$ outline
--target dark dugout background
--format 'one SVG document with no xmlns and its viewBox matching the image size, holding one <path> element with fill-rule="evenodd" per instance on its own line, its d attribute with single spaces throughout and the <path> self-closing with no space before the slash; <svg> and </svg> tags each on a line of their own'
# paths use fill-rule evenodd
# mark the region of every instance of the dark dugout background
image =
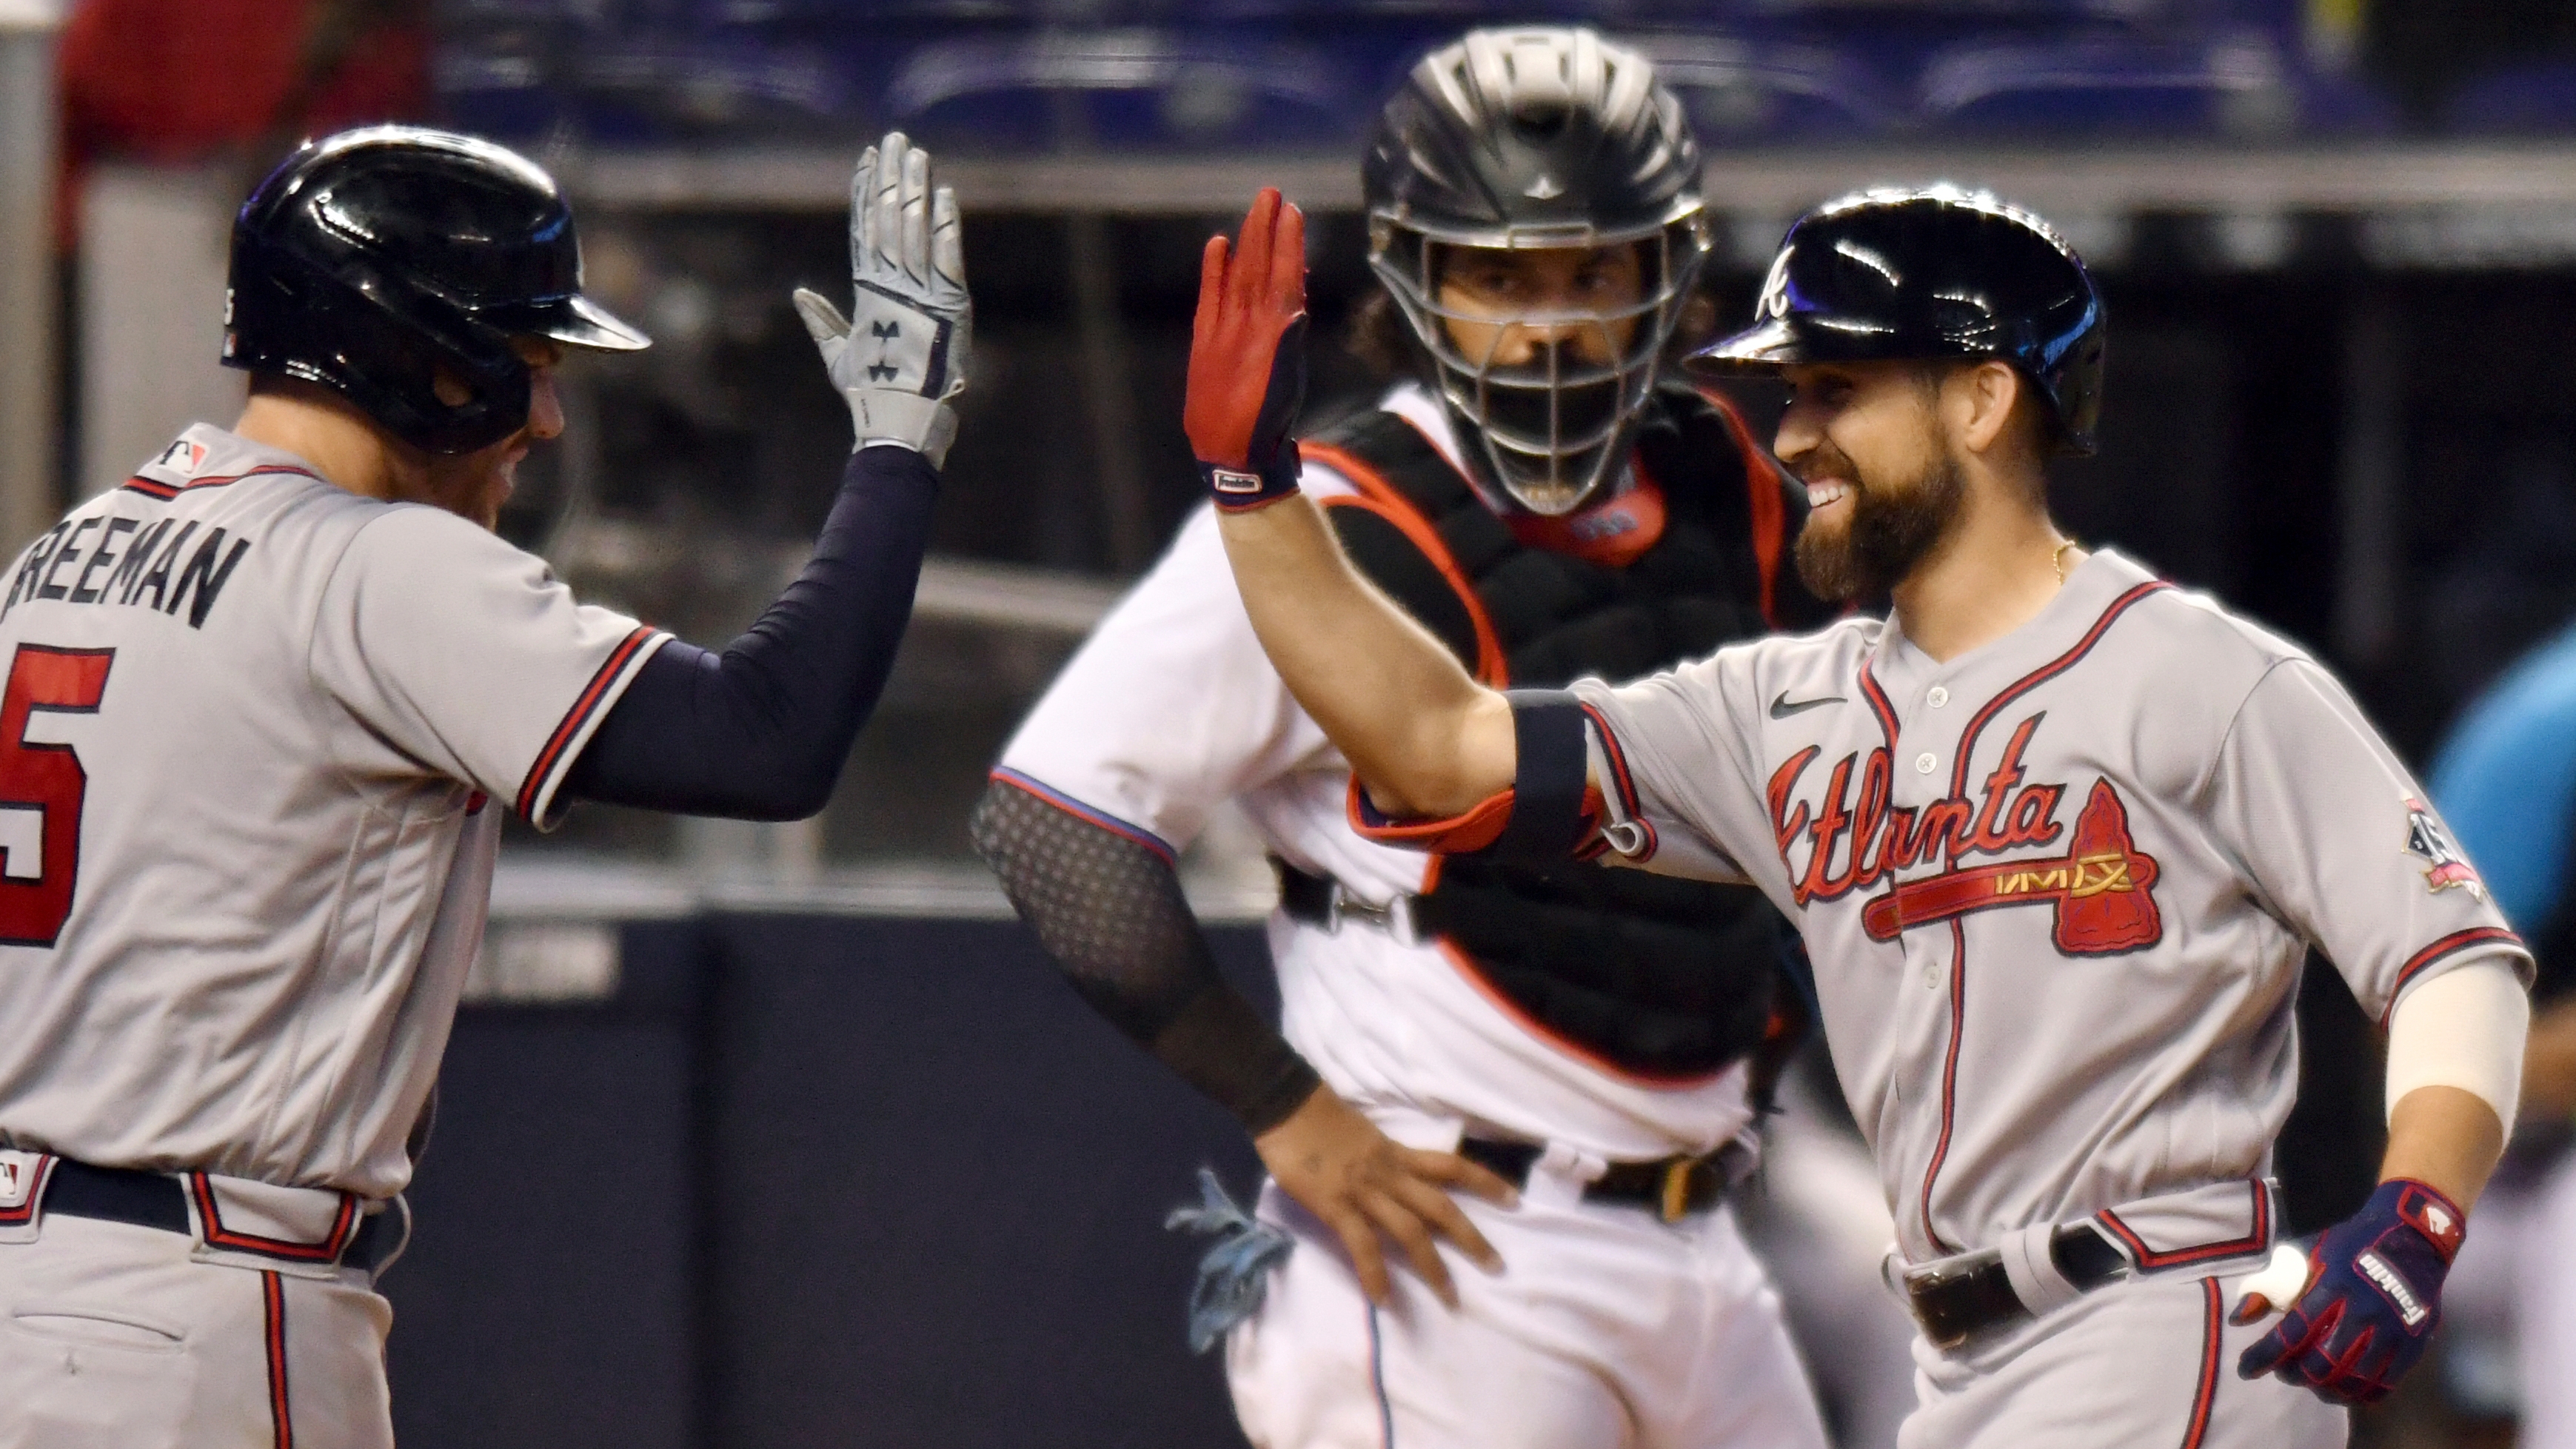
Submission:
<svg viewBox="0 0 2576 1449">
<path fill-rule="evenodd" d="M 1183 1322 L 1196 1248 L 1159 1227 L 1165 1210 L 1195 1199 L 1194 1169 L 1213 1164 L 1241 1195 L 1258 1169 L 1238 1129 L 1113 1033 L 1063 985 L 1015 923 L 724 915 L 625 928 L 621 991 L 596 1007 L 467 1009 L 448 1052 L 439 1125 L 412 1197 L 418 1222 L 412 1248 L 382 1284 L 397 1313 L 390 1358 L 397 1435 L 406 1446 L 617 1446 L 632 1449 L 957 1445 L 1165 1446 L 1238 1444 L 1217 1361 L 1188 1355 Z M 1275 1003 L 1257 932 L 1219 931 L 1220 959 L 1239 986 Z"/>
</svg>

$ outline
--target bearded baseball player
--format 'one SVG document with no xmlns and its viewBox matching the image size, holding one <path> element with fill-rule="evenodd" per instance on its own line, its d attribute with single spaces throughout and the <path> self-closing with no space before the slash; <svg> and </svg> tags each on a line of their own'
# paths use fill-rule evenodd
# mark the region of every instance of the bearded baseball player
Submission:
<svg viewBox="0 0 2576 1449">
<path fill-rule="evenodd" d="M 573 218 L 547 174 L 503 147 L 440 131 L 379 126 L 304 145 L 254 191 L 234 226 L 225 363 L 251 373 L 249 404 L 231 429 L 195 424 L 122 487 L 78 507 L 22 554 L 0 603 L 0 850 L 0 1378 L 0 1446 L 383 1446 L 392 1443 L 383 1355 L 390 1311 L 373 1282 L 408 1236 L 403 1191 L 463 982 L 481 939 L 503 810 L 547 827 L 577 798 L 712 815 L 788 819 L 820 809 L 904 631 L 969 346 L 954 202 L 898 134 L 865 153 L 852 183 L 856 327 L 811 292 L 796 300 L 855 416 L 859 441 L 808 567 L 746 635 L 716 654 L 574 599 L 543 564 L 490 532 L 521 457 L 562 430 L 553 372 L 566 349 L 633 351 L 647 339 L 583 295 Z"/>
<path fill-rule="evenodd" d="M 2049 520 L 2046 460 L 2093 446 L 2105 335 L 2102 302 L 2073 251 L 2041 221 L 1986 196 L 1946 188 L 1862 193 L 1810 212 L 1787 234 L 1750 329 L 1696 355 L 1707 367 L 1777 372 L 1794 390 L 1774 450 L 1805 481 L 1811 506 L 1796 563 L 1820 595 L 1893 601 L 1891 614 L 1743 644 L 1635 683 L 1504 693 L 1479 680 L 1355 569 L 1299 480 L 1282 424 L 1296 390 L 1302 272 L 1273 194 L 1257 202 L 1236 246 L 1211 242 L 1192 362 L 1193 438 L 1227 505 L 1217 524 L 1257 633 L 1288 689 L 1351 763 L 1362 833 L 1477 857 L 1601 858 L 1683 878 L 1750 880 L 1796 923 L 1813 958 L 1826 1036 L 1900 1227 L 1893 1271 L 1918 1318 L 1918 1407 L 1899 1436 L 1904 1446 L 2311 1446 L 2343 1442 L 2346 1404 L 2376 1401 L 2417 1361 L 2439 1321 L 2442 1280 L 2515 1112 L 2529 958 L 2415 784 L 2332 676 L 2301 651 L 2106 550 L 2086 553 Z M 2379 1190 L 2277 1281 L 2243 1291 L 2280 1232 L 2268 1156 L 2295 1093 L 2294 987 L 2313 944 L 2388 1028 L 2389 1141 Z"/>
<path fill-rule="evenodd" d="M 1243 1430 L 1260 1446 L 1822 1446 L 1820 1423 L 1770 1288 L 1721 1197 L 1751 1156 L 1750 1079 L 1773 1018 L 1786 927 L 1755 891 L 1560 862 L 1526 866 L 1424 856 L 1363 838 L 1345 816 L 1349 769 L 1264 657 L 1226 568 L 1217 524 L 1250 474 L 1218 473 L 1218 495 L 1071 663 L 1007 748 L 974 830 L 1012 899 L 1084 994 L 1127 1033 L 1240 1118 L 1272 1175 L 1253 1222 L 1213 1200 L 1206 1217 L 1231 1230 L 1202 1282 L 1194 1338 L 1226 1337 L 1228 1377 Z M 1726 403 L 1665 373 L 1663 359 L 1707 246 L 1698 152 L 1677 103 L 1639 56 L 1577 29 L 1478 31 L 1430 55 L 1386 107 L 1364 168 L 1372 251 L 1410 374 L 1364 414 L 1303 444 L 1305 478 L 1362 571 L 1432 629 L 1452 666 L 1486 682 L 1561 685 L 1586 672 L 1633 676 L 1826 611 L 1788 576 L 1787 544 L 1805 507 Z M 1227 799 L 1243 807 L 1278 862 L 1283 896 L 1269 932 L 1284 1002 L 1284 1036 L 1224 985 L 1175 879 L 1172 861 Z M 1188 423 L 1194 437 L 1251 420 L 1269 380 L 1202 344 Z M 1292 274 L 1303 259 L 1291 212 L 1275 257 Z M 1437 1237 L 1492 1270 L 1453 1276 Z M 1293 391 L 1268 398 L 1274 440 L 1294 414 Z M 1390 1240 L 1414 1272 L 1388 1273 Z"/>
</svg>

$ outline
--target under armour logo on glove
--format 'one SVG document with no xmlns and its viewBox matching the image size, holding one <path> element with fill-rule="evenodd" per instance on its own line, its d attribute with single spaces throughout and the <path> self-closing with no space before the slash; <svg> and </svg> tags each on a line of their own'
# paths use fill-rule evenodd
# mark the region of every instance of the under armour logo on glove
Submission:
<svg viewBox="0 0 2576 1449">
<path fill-rule="evenodd" d="M 880 343 L 879 360 L 869 365 L 867 371 L 870 381 L 889 382 L 901 376 L 901 369 L 885 360 L 892 350 L 890 344 L 902 338 L 900 323 L 878 322 L 871 325 L 871 335 Z"/>
<path fill-rule="evenodd" d="M 1272 188 L 1264 188 L 1251 206 L 1233 247 L 1222 235 L 1209 239 L 1205 252 L 1189 364 L 1183 426 L 1218 507 L 1238 511 L 1258 507 L 1296 492 L 1301 461 L 1290 435 L 1302 406 L 1306 380 L 1303 214 Z"/>
<path fill-rule="evenodd" d="M 932 184 L 929 157 L 896 132 L 864 152 L 853 175 L 851 225 L 853 304 L 848 316 L 815 291 L 797 289 L 793 303 L 851 409 L 859 443 L 892 442 L 916 448 L 939 464 L 954 433 L 955 415 L 942 404 L 965 387 L 971 347 L 972 311 L 965 285 L 958 209 L 952 192 Z"/>
<path fill-rule="evenodd" d="M 2307 1284 L 2280 1324 L 2241 1356 L 2237 1371 L 2248 1380 L 2269 1373 L 2341 1404 L 2372 1404 L 2385 1397 L 2422 1354 L 2440 1321 L 2439 1292 L 2465 1234 L 2465 1215 L 2446 1196 L 2418 1181 L 2398 1179 L 2383 1183 L 2360 1212 L 2325 1233 L 2310 1252 Z M 2236 1321 L 2251 1322 L 2268 1307 L 2260 1297 L 2250 1297 L 2237 1308 Z"/>
</svg>

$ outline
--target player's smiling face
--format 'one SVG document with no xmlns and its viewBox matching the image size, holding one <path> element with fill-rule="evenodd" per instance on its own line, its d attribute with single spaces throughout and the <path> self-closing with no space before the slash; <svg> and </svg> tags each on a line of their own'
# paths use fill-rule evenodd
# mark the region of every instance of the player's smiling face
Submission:
<svg viewBox="0 0 2576 1449">
<path fill-rule="evenodd" d="M 1794 393 L 1775 438 L 1775 451 L 1807 487 L 1811 513 L 1796 543 L 1801 580 L 1821 598 L 1872 599 L 1893 587 L 1945 536 L 1958 516 L 1966 484 L 1945 432 L 1938 404 L 1941 373 L 1912 362 L 1791 364 L 1782 373 Z"/>
<path fill-rule="evenodd" d="M 416 455 L 402 464 L 401 496 L 438 506 L 491 529 L 515 488 L 515 468 L 536 441 L 555 438 L 563 431 L 563 416 L 553 378 L 566 350 L 560 343 L 540 338 L 520 338 L 512 344 L 530 371 L 530 411 L 524 426 L 504 439 L 474 452 L 449 456 Z M 442 374 L 434 384 L 441 399 L 456 407 L 471 399 L 471 390 Z"/>
</svg>

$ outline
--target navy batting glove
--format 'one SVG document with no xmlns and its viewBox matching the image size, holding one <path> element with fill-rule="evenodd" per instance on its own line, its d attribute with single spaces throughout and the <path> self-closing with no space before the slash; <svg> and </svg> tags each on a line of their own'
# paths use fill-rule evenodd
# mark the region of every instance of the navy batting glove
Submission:
<svg viewBox="0 0 2576 1449">
<path fill-rule="evenodd" d="M 1233 246 L 1222 236 L 1211 238 L 1203 255 L 1202 285 L 1194 321 L 1183 425 L 1216 505 L 1229 511 L 1256 508 L 1297 492 L 1301 459 L 1290 435 L 1301 407 L 1305 385 L 1304 237 L 1302 212 L 1267 187 L 1257 197 Z"/>
<path fill-rule="evenodd" d="M 2439 1290 L 2465 1234 L 2465 1214 L 2443 1194 L 2418 1180 L 2397 1179 L 2382 1183 L 2360 1212 L 2325 1232 L 2310 1252 L 2307 1286 L 2276 1327 L 2241 1356 L 2237 1371 L 2245 1380 L 2271 1374 L 2333 1402 L 2364 1405 L 2381 1401 L 2421 1356 L 2440 1321 Z"/>
</svg>

